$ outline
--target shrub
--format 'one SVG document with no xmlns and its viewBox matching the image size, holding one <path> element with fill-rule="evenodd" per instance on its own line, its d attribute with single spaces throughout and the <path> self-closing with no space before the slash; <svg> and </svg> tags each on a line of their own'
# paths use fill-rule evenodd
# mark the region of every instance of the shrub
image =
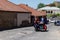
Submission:
<svg viewBox="0 0 60 40">
<path fill-rule="evenodd" d="M 56 16 L 54 17 L 57 17 L 58 16 L 59 18 L 60 14 L 60 13 L 53 13 L 51 14 L 47 14 L 47 16 L 48 18 Z"/>
<path fill-rule="evenodd" d="M 60 14 L 58 13 L 55 15 L 60 16 Z"/>
<path fill-rule="evenodd" d="M 53 14 L 47 14 L 47 16 L 49 19 L 52 15 Z"/>
</svg>

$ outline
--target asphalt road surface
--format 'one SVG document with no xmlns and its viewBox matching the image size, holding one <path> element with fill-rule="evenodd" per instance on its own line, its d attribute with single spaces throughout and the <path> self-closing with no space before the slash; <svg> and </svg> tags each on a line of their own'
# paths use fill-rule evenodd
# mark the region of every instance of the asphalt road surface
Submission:
<svg viewBox="0 0 60 40">
<path fill-rule="evenodd" d="M 60 26 L 55 26 L 53 25 L 55 24 L 51 23 L 46 26 L 48 26 L 48 30 L 47 28 L 48 32 L 39 32 L 41 31 L 37 32 L 33 29 L 35 28 L 33 27 L 20 28 L 11 30 L 1 31 L 0 34 L 0 40 L 60 40 Z"/>
</svg>

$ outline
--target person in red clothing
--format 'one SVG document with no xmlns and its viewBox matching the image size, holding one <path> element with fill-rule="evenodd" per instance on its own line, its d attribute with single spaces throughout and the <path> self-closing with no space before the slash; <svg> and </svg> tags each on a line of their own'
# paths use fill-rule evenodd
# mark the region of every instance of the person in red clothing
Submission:
<svg viewBox="0 0 60 40">
<path fill-rule="evenodd" d="M 38 17 L 36 17 L 34 21 L 34 27 L 38 27 L 38 23 L 40 22 Z"/>
<path fill-rule="evenodd" d="M 34 23 L 39 23 L 39 18 L 37 18 L 39 17 L 35 18 Z"/>
</svg>

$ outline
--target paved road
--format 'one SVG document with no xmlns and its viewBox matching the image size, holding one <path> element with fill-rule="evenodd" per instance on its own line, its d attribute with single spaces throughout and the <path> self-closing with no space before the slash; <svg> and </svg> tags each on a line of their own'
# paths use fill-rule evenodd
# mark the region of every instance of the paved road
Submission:
<svg viewBox="0 0 60 40">
<path fill-rule="evenodd" d="M 21 38 L 20 40 L 60 40 L 60 26 L 54 26 L 53 24 L 49 24 L 48 26 L 48 30 L 50 31 L 46 32 L 36 32 L 31 35 Z M 19 39 L 18 38 L 18 40 L 19 40 Z"/>
<path fill-rule="evenodd" d="M 0 40 L 60 40 L 60 26 L 55 26 L 51 23 L 52 24 L 46 25 L 48 26 L 48 30 L 50 31 L 46 32 L 35 32 L 33 27 L 21 28 L 10 30 L 0 32 Z"/>
</svg>

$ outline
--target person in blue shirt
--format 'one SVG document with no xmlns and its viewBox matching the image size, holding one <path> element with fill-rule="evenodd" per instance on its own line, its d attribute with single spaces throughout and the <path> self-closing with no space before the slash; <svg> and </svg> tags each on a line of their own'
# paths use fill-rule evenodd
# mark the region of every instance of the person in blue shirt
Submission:
<svg viewBox="0 0 60 40">
<path fill-rule="evenodd" d="M 42 16 L 40 20 L 42 22 L 45 24 L 47 24 L 47 18 Z"/>
<path fill-rule="evenodd" d="M 44 24 L 44 17 L 42 16 L 40 20 L 40 22 L 43 22 Z"/>
</svg>

